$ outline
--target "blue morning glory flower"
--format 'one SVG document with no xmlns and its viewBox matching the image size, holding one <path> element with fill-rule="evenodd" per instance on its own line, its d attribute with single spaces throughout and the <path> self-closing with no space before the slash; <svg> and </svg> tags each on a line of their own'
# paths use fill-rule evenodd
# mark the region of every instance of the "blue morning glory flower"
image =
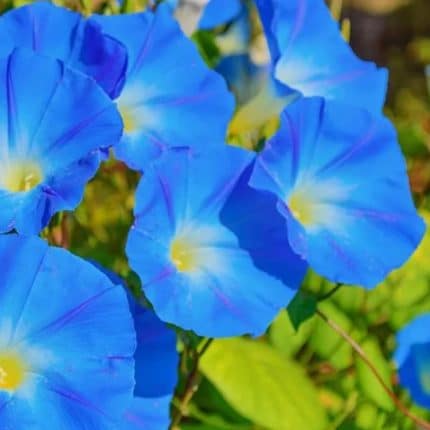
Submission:
<svg viewBox="0 0 430 430">
<path fill-rule="evenodd" d="M 373 116 L 365 110 L 333 102 L 326 102 L 320 98 L 301 99 L 286 109 L 282 115 L 280 131 L 266 144 L 265 149 L 259 154 L 250 183 L 251 187 L 272 192 L 279 198 L 278 209 L 286 219 L 290 243 L 295 252 L 302 256 L 316 272 L 335 282 L 373 287 L 391 271 L 404 263 L 412 253 L 422 238 L 425 229 L 423 221 L 417 214 L 411 197 L 405 163 L 396 139 L 396 133 L 390 122 L 381 116 Z"/>
<path fill-rule="evenodd" d="M 171 396 L 164 396 L 157 398 L 146 398 L 142 397 L 133 399 L 131 405 L 124 416 L 122 424 L 118 426 L 118 430 L 166 430 L 169 428 L 170 420 L 169 409 L 170 411 Z M 158 375 L 162 374 L 162 370 L 158 369 Z"/>
<path fill-rule="evenodd" d="M 39 238 L 3 234 L 0 238 L 0 259 L 2 266 L 0 273 L 0 414 L 1 428 L 17 430 L 46 429 L 49 421 L 49 428 L 67 430 L 90 428 L 96 430 L 116 429 L 116 424 L 133 397 L 134 377 L 134 363 L 133 356 L 136 345 L 135 333 L 126 295 L 122 287 L 113 285 L 106 276 L 89 264 L 62 249 L 52 248 Z"/>
<path fill-rule="evenodd" d="M 170 147 L 190 147 L 196 150 L 200 150 L 224 139 L 228 122 L 233 112 L 233 100 L 222 77 L 207 68 L 193 43 L 183 35 L 168 9 L 166 5 L 160 5 L 155 13 L 149 11 L 144 13 L 116 16 L 94 16 L 93 19 L 102 26 L 103 30 L 119 40 L 127 47 L 129 60 L 125 86 L 117 101 L 124 123 L 125 134 L 122 141 L 116 150 L 116 156 L 127 163 L 130 167 L 139 170 L 146 168 L 149 162 L 157 158 Z"/>
<path fill-rule="evenodd" d="M 177 382 L 177 377 L 179 358 L 176 348 L 176 336 L 173 330 L 168 328 L 164 323 L 159 320 L 153 312 L 137 304 L 131 304 L 137 337 L 137 349 L 135 355 L 136 367 L 135 374 L 136 384 L 134 394 L 134 399 L 126 411 L 120 429 L 129 430 L 136 429 L 167 430 L 170 422 L 170 405 Z"/>
<path fill-rule="evenodd" d="M 415 402 L 419 405 L 430 410 L 430 316 L 429 314 L 418 317 L 401 330 L 397 335 L 397 349 L 394 357 L 398 367 L 399 371 L 400 384 L 406 388 Z"/>
<path fill-rule="evenodd" d="M 66 65 L 94 78 L 103 89 L 112 97 L 116 97 L 122 88 L 124 81 L 127 62 L 127 54 L 123 45 L 109 36 L 103 34 L 98 24 L 92 21 L 87 20 L 79 14 L 54 5 L 48 2 L 41 1 L 9 11 L 0 17 L 0 56 L 8 55 L 15 47 L 23 47 L 63 61 Z"/>
<path fill-rule="evenodd" d="M 137 340 L 137 347 L 134 355 L 135 363 L 135 382 L 134 397 L 128 406 L 118 425 L 118 429 L 131 430 L 137 429 L 167 430 L 170 422 L 170 406 L 178 379 L 178 371 L 179 357 L 176 347 L 177 341 L 175 332 L 158 319 L 154 312 L 140 305 L 127 290 L 130 308 L 133 317 Z M 101 266 L 97 262 L 91 261 L 93 265 L 103 272 L 115 285 L 119 285 L 126 289 L 126 285 L 122 279 L 115 273 L 108 270 Z"/>
<path fill-rule="evenodd" d="M 99 163 L 98 149 L 109 147 L 120 140 L 122 129 L 121 119 L 114 104 L 100 87 L 91 79 L 66 67 L 59 61 L 24 50 L 17 50 L 8 56 L 0 59 L 0 141 L 0 162 L 2 166 L 0 174 L 0 233 L 15 229 L 21 233 L 36 234 L 48 223 L 53 214 L 59 211 L 74 209 L 81 200 L 85 183 L 95 174 Z"/>
<path fill-rule="evenodd" d="M 276 210 L 276 200 L 272 195 L 253 190 L 247 185 L 254 155 L 244 150 L 220 144 L 217 148 L 198 155 L 186 150 L 170 152 L 146 172 L 136 192 L 135 221 L 129 235 L 126 250 L 131 267 L 140 275 L 146 297 L 151 301 L 158 316 L 163 320 L 194 331 L 201 335 L 213 337 L 230 336 L 246 333 L 261 334 L 277 313 L 292 299 L 304 276 L 306 264 L 289 249 L 285 222 Z"/>
<path fill-rule="evenodd" d="M 259 11 L 271 55 L 270 73 L 266 85 L 262 87 L 255 97 L 239 108 L 229 127 L 229 136 L 234 141 L 243 141 L 245 145 L 255 145 L 267 124 L 279 118 L 280 113 L 290 104 L 302 97 L 319 96 L 329 100 L 334 99 L 349 105 L 360 107 L 379 114 L 384 103 L 387 88 L 388 74 L 385 69 L 379 69 L 372 63 L 360 60 L 353 52 L 342 36 L 338 27 L 323 0 L 255 0 Z"/>
<path fill-rule="evenodd" d="M 275 78 L 302 96 L 319 96 L 329 99 L 333 99 L 364 108 L 372 112 L 380 112 L 385 100 L 388 75 L 386 69 L 378 69 L 373 63 L 360 60 L 343 38 L 324 1 L 320 0 L 255 0 L 262 20 L 271 53 Z"/>
</svg>

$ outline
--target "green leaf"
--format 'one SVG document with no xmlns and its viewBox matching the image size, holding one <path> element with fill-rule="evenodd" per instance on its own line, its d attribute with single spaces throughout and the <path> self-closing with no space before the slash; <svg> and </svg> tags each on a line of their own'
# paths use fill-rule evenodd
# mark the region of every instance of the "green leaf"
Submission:
<svg viewBox="0 0 430 430">
<path fill-rule="evenodd" d="M 289 305 L 287 309 L 289 316 L 294 327 L 297 331 L 300 328 L 301 324 L 311 318 L 315 314 L 317 307 L 317 299 L 313 296 L 303 292 L 299 291 L 295 297 Z"/>
<path fill-rule="evenodd" d="M 378 417 L 378 410 L 376 406 L 372 403 L 364 403 L 359 406 L 356 412 L 356 422 L 360 429 L 367 430 L 374 430 Z"/>
<path fill-rule="evenodd" d="M 318 356 L 323 359 L 328 361 L 333 367 L 339 370 L 348 368 L 353 362 L 353 351 L 351 346 L 331 327 L 322 321 L 317 322 L 309 340 L 309 344 Z M 329 301 L 319 303 L 320 310 L 328 317 L 350 334 L 353 330 L 357 330 L 353 323 L 343 311 L 335 304 Z M 356 337 L 355 331 L 353 336 Z"/>
<path fill-rule="evenodd" d="M 292 361 L 282 357 L 278 352 L 263 342 L 239 338 L 215 341 L 203 357 L 201 363 L 201 369 L 204 374 L 220 392 L 229 404 L 233 407 L 243 416 L 267 429 L 280 430 L 324 430 L 326 426 L 326 418 L 324 410 L 320 403 L 316 389 L 306 375 L 302 368 Z"/>
<path fill-rule="evenodd" d="M 315 318 L 310 319 L 301 325 L 297 331 L 293 326 L 291 320 L 284 309 L 278 316 L 272 324 L 269 331 L 269 339 L 272 345 L 279 351 L 286 356 L 291 357 L 297 353 L 301 349 L 308 339 L 316 322 Z"/>
<path fill-rule="evenodd" d="M 210 67 L 214 67 L 218 62 L 220 57 L 220 53 L 216 43 L 214 34 L 211 32 L 203 30 L 199 30 L 193 34 L 192 39 L 197 45 L 198 48 L 201 55 L 205 61 Z"/>
<path fill-rule="evenodd" d="M 250 421 L 238 414 L 238 412 L 230 406 L 216 388 L 204 377 L 196 394 L 193 398 L 193 403 L 201 410 L 203 410 L 208 413 L 215 413 L 221 416 L 224 420 L 228 422 L 231 428 L 234 425 L 246 425 L 250 426 Z"/>
<path fill-rule="evenodd" d="M 356 365 L 357 375 L 357 381 L 362 393 L 375 404 L 384 410 L 390 412 L 394 409 L 394 404 L 382 387 L 380 383 L 368 367 L 361 358 L 357 357 Z M 392 371 L 391 366 L 387 359 L 385 358 L 377 341 L 375 338 L 370 337 L 365 340 L 361 346 L 368 358 L 382 378 L 387 386 L 391 388 L 391 377 Z"/>
</svg>

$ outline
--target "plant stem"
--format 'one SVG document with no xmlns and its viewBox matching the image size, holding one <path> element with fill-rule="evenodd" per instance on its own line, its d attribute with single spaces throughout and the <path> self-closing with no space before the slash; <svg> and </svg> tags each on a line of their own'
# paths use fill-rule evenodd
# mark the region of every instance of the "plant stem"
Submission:
<svg viewBox="0 0 430 430">
<path fill-rule="evenodd" d="M 424 430 L 430 430 L 430 423 L 421 418 L 414 415 L 402 402 L 385 382 L 383 378 L 367 356 L 366 354 L 359 344 L 344 330 L 321 311 L 317 308 L 316 314 L 323 320 L 338 334 L 346 341 L 347 341 L 367 366 L 378 381 L 386 393 L 391 399 L 397 408 L 401 412 Z"/>
<path fill-rule="evenodd" d="M 190 372 L 187 378 L 183 394 L 179 397 L 179 403 L 177 407 L 177 410 L 173 418 L 171 423 L 170 430 L 177 430 L 180 423 L 182 419 L 186 413 L 187 408 L 192 398 L 196 392 L 198 388 L 200 375 L 199 374 L 199 363 L 201 358 L 210 346 L 213 340 L 214 339 L 207 339 L 204 344 L 200 351 L 195 351 L 195 354 L 192 367 Z"/>
<path fill-rule="evenodd" d="M 320 302 L 324 301 L 328 299 L 334 295 L 343 285 L 342 283 L 337 283 L 332 289 L 325 294 L 324 294 L 319 297 L 317 297 L 317 301 Z"/>
</svg>

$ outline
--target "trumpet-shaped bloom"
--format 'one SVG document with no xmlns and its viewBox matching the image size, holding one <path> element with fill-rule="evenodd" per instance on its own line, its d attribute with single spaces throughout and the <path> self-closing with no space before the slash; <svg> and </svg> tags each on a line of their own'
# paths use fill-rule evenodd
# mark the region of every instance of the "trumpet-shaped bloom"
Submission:
<svg viewBox="0 0 430 430">
<path fill-rule="evenodd" d="M 126 249 L 130 264 L 142 279 L 145 295 L 152 303 L 157 314 L 161 319 L 206 336 L 229 336 L 246 333 L 261 334 L 281 308 L 288 304 L 302 280 L 306 267 L 305 263 L 291 251 L 288 245 L 285 222 L 276 211 L 276 199 L 271 195 L 253 190 L 247 185 L 254 155 L 244 150 L 220 144 L 218 148 L 200 155 L 187 151 L 172 151 L 145 173 L 136 193 L 135 222 L 130 232 Z"/>
<path fill-rule="evenodd" d="M 129 404 L 133 394 L 134 380 L 134 363 L 133 356 L 136 345 L 135 333 L 126 295 L 121 287 L 113 285 L 107 277 L 91 265 L 61 249 L 48 247 L 45 242 L 37 238 L 26 238 L 14 235 L 2 235 L 0 239 L 0 260 L 2 264 L 0 275 L 0 427 L 4 429 L 25 430 L 40 430 L 48 428 L 68 430 L 88 428 L 100 430 L 113 429 Z"/>
<path fill-rule="evenodd" d="M 400 384 L 407 388 L 411 396 L 416 403 L 425 408 L 430 409 L 430 316 L 429 314 L 418 317 L 401 330 L 397 336 L 397 349 L 394 357 L 399 370 Z"/>
<path fill-rule="evenodd" d="M 379 69 L 372 63 L 360 60 L 343 38 L 336 23 L 331 16 L 324 0 L 255 0 L 262 20 L 272 57 L 275 78 L 303 96 L 319 96 L 329 99 L 333 99 L 364 108 L 372 112 L 380 112 L 385 100 L 387 84 L 387 70 Z"/>
<path fill-rule="evenodd" d="M 171 147 L 188 147 L 198 151 L 224 139 L 228 122 L 233 112 L 233 100 L 222 77 L 207 68 L 193 43 L 183 34 L 166 6 L 160 5 L 155 13 L 149 11 L 144 13 L 116 16 L 96 16 L 91 18 L 101 25 L 104 31 L 121 41 L 128 49 L 129 60 L 125 86 L 117 101 L 124 123 L 124 138 L 116 150 L 116 156 L 134 169 L 141 170 Z"/>
<path fill-rule="evenodd" d="M 94 78 L 103 89 L 112 97 L 116 97 L 122 88 L 127 64 L 127 54 L 125 48 L 120 43 L 109 36 L 103 34 L 98 24 L 64 8 L 56 6 L 49 2 L 43 1 L 9 11 L 0 17 L 0 56 L 4 56 L 10 53 L 15 47 L 23 47 L 63 61 L 66 65 Z"/>
<path fill-rule="evenodd" d="M 419 243 L 424 232 L 424 223 L 417 214 L 411 197 L 405 163 L 396 140 L 395 130 L 389 122 L 381 116 L 373 116 L 364 110 L 345 106 L 336 102 L 326 102 L 320 98 L 301 99 L 289 107 L 282 115 L 282 124 L 280 130 L 267 144 L 263 152 L 259 154 L 250 183 L 252 187 L 272 192 L 279 197 L 278 209 L 286 218 L 290 243 L 293 249 L 305 259 L 315 271 L 333 281 L 372 287 L 384 278 L 390 271 L 404 263 Z"/>
<path fill-rule="evenodd" d="M 85 183 L 94 175 L 99 163 L 98 149 L 106 148 L 119 141 L 122 129 L 121 119 L 113 102 L 92 79 L 65 67 L 62 62 L 24 50 L 17 50 L 8 56 L 0 59 L 0 151 L 0 231 L 5 232 L 15 229 L 22 233 L 35 234 L 45 227 L 54 213 L 75 208 L 81 199 Z"/>
<path fill-rule="evenodd" d="M 131 303 L 137 338 L 137 349 L 135 355 L 136 366 L 135 375 L 136 383 L 133 401 L 127 409 L 120 429 L 129 430 L 139 429 L 162 430 L 168 430 L 170 419 L 170 405 L 177 381 L 178 364 L 179 358 L 176 348 L 176 336 L 173 330 L 168 328 L 164 323 L 159 320 L 153 312 L 137 304 Z"/>
</svg>

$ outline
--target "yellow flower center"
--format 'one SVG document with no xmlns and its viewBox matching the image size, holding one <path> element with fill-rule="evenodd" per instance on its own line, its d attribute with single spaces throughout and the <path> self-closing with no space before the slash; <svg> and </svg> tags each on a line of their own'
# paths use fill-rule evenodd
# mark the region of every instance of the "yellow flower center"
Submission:
<svg viewBox="0 0 430 430">
<path fill-rule="evenodd" d="M 30 161 L 21 161 L 10 164 L 6 168 L 3 177 L 3 185 L 8 191 L 15 192 L 23 192 L 31 190 L 41 183 L 43 179 L 43 175 L 40 166 L 36 162 Z"/>
<path fill-rule="evenodd" d="M 174 240 L 171 244 L 170 251 L 170 256 L 171 260 L 176 267 L 178 271 L 183 272 L 190 272 L 196 269 L 198 264 L 198 260 L 196 250 L 190 243 L 183 239 L 179 238 Z"/>
<path fill-rule="evenodd" d="M 137 128 L 137 123 L 136 118 L 132 110 L 124 106 L 119 106 L 119 111 L 121 115 L 123 122 L 124 132 L 126 133 L 130 133 L 134 132 Z"/>
<path fill-rule="evenodd" d="M 294 217 L 302 224 L 306 226 L 313 224 L 315 221 L 315 209 L 313 203 L 309 197 L 302 193 L 303 192 L 298 191 L 293 193 L 289 198 L 288 202 L 288 206 Z"/>
<path fill-rule="evenodd" d="M 9 351 L 3 352 L 0 351 L 0 391 L 3 390 L 13 391 L 19 388 L 25 380 L 26 374 L 27 369 L 25 364 L 21 358 L 17 353 Z"/>
</svg>

